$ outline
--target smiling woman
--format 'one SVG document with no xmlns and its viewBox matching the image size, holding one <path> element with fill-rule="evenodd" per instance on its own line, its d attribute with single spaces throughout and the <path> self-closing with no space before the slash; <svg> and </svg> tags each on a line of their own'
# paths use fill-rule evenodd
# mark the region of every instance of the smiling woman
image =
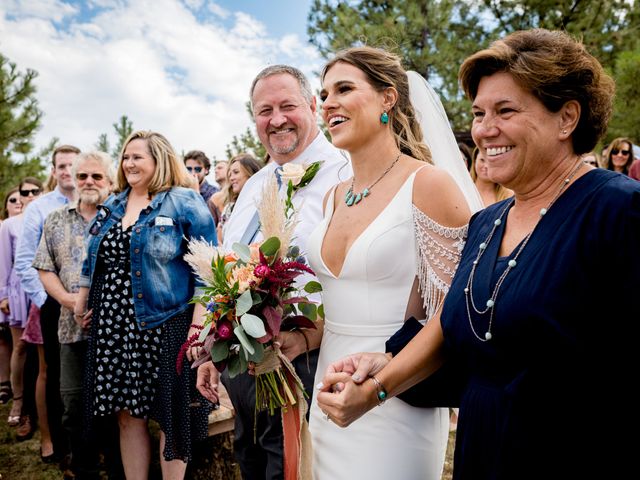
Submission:
<svg viewBox="0 0 640 480">
<path fill-rule="evenodd" d="M 237 199 L 247 180 L 262 168 L 259 162 L 250 154 L 244 153 L 233 157 L 229 162 L 227 172 L 227 186 L 223 193 L 223 206 L 219 221 L 217 225 L 217 233 L 219 242 L 223 241 L 226 223 L 231 215 Z"/>
<path fill-rule="evenodd" d="M 460 376 L 463 385 L 454 461 L 453 480 L 605 478 L 622 478 L 634 465 L 635 457 L 622 452 L 612 438 L 622 438 L 629 424 L 618 422 L 603 405 L 616 405 L 631 398 L 637 361 L 634 356 L 640 306 L 635 298 L 640 279 L 640 256 L 628 254 L 636 250 L 640 227 L 640 184 L 623 175 L 586 165 L 580 156 L 592 149 L 605 131 L 612 111 L 614 84 L 597 60 L 578 42 L 565 33 L 539 29 L 514 33 L 466 59 L 460 70 L 461 84 L 474 106 L 473 138 L 487 162 L 488 178 L 513 189 L 516 196 L 486 208 L 472 218 L 461 261 L 442 309 L 393 360 L 381 354 L 355 354 L 334 362 L 328 367 L 318 401 L 334 422 L 345 427 L 386 398 L 393 397 L 433 374 L 445 359 L 456 360 L 462 368 Z M 615 292 L 598 299 L 584 296 L 603 281 L 615 281 Z M 377 381 L 362 381 L 375 374 Z M 595 254 L 606 251 L 606 260 Z"/>
<path fill-rule="evenodd" d="M 185 187 L 191 183 L 189 174 L 165 137 L 155 132 L 139 131 L 129 136 L 122 150 L 116 192 L 101 207 L 89 231 L 88 254 L 82 269 L 81 287 L 74 311 L 77 323 L 91 329 L 85 386 L 87 418 L 116 414 L 120 428 L 121 455 L 127 477 L 147 478 L 150 449 L 146 419 L 154 418 L 161 427 L 161 466 L 165 477 L 182 478 L 191 455 L 191 443 L 207 434 L 207 415 L 211 405 L 195 392 L 195 370 L 187 369 L 177 376 L 176 363 L 180 347 L 187 336 L 192 318 L 198 318 L 202 311 L 188 304 L 199 284 L 183 257 L 189 239 L 194 238 L 216 243 L 213 221 L 199 193 Z"/>
</svg>

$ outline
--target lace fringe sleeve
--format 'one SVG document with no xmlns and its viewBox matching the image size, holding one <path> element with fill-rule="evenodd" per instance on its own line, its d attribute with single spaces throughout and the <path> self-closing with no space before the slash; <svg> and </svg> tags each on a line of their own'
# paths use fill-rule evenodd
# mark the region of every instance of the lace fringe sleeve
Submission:
<svg viewBox="0 0 640 480">
<path fill-rule="evenodd" d="M 464 247 L 468 229 L 468 225 L 453 228 L 440 225 L 413 205 L 414 230 L 416 242 L 417 267 L 417 274 L 420 292 L 422 296 L 427 319 L 432 318 L 441 306 L 448 291 L 461 257 L 461 253 Z"/>
</svg>

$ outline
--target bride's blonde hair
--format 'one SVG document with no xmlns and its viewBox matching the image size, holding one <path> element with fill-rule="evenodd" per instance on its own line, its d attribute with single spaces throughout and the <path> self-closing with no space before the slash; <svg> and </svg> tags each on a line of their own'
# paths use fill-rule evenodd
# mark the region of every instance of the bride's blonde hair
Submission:
<svg viewBox="0 0 640 480">
<path fill-rule="evenodd" d="M 346 49 L 339 52 L 325 65 L 321 76 L 323 80 L 330 69 L 339 62 L 347 63 L 361 70 L 366 76 L 369 82 L 376 91 L 381 92 L 390 87 L 394 87 L 399 94 L 396 103 L 387 114 L 389 118 L 389 124 L 398 148 L 405 154 L 428 163 L 432 163 L 430 151 L 423 141 L 422 131 L 415 116 L 415 112 L 409 98 L 409 85 L 406 72 L 402 66 L 400 57 L 383 49 L 364 46 Z"/>
</svg>

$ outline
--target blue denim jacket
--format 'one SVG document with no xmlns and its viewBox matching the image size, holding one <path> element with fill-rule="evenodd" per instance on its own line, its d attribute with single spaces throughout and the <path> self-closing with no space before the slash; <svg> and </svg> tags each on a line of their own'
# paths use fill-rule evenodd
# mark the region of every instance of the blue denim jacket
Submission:
<svg viewBox="0 0 640 480">
<path fill-rule="evenodd" d="M 165 321 L 186 308 L 194 293 L 195 287 L 202 286 L 183 259 L 190 238 L 201 238 L 217 245 L 217 241 L 213 219 L 199 193 L 185 188 L 175 187 L 155 195 L 148 207 L 142 210 L 138 219 L 132 228 L 130 251 L 132 289 L 136 320 L 141 330 L 159 326 Z M 80 286 L 89 287 L 93 278 L 99 249 L 103 238 L 110 228 L 124 217 L 129 189 L 119 194 L 110 196 L 104 204 L 100 206 L 97 215 L 90 227 L 87 242 L 87 255 L 83 264 Z"/>
</svg>

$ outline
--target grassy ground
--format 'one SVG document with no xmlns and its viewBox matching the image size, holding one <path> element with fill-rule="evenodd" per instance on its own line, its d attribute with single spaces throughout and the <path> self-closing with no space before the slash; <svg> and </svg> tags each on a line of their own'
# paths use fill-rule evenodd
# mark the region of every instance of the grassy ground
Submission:
<svg viewBox="0 0 640 480">
<path fill-rule="evenodd" d="M 20 480 L 25 479 L 52 480 L 62 478 L 62 474 L 56 465 L 46 465 L 41 462 L 40 457 L 40 437 L 37 431 L 32 439 L 22 442 L 16 442 L 15 437 L 15 429 L 8 426 L 6 420 L 10 409 L 10 405 L 0 405 L 0 480 Z"/>
<path fill-rule="evenodd" d="M 9 405 L 0 405 L 0 480 L 58 480 L 62 478 L 62 473 L 56 465 L 45 465 L 40 461 L 39 440 L 39 432 L 37 432 L 32 439 L 22 442 L 16 442 L 14 429 L 8 426 L 6 420 L 9 410 Z M 449 443 L 442 480 L 451 480 L 453 444 L 455 440 L 455 433 L 451 433 Z M 158 466 L 157 464 L 152 467 L 150 478 L 154 479 L 159 477 Z M 193 478 L 214 478 L 209 475 L 201 476 L 195 473 L 187 476 Z"/>
</svg>

